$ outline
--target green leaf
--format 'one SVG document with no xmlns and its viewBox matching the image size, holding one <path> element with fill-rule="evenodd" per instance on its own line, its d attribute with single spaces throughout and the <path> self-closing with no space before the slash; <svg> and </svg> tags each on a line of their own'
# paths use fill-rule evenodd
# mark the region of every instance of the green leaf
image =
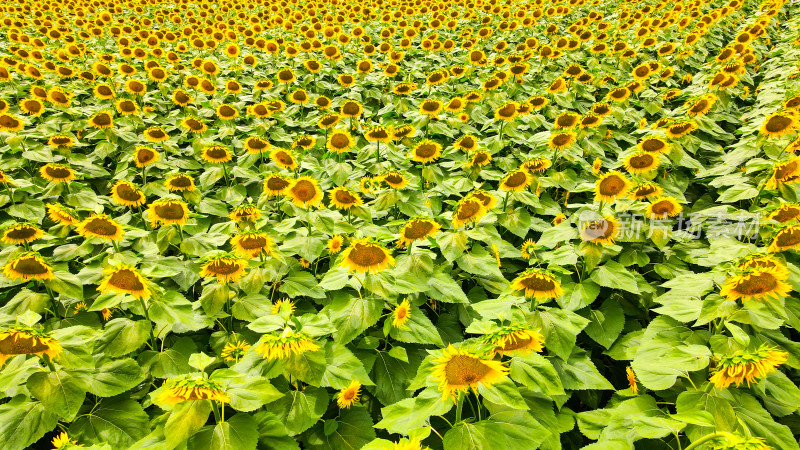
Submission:
<svg viewBox="0 0 800 450">
<path fill-rule="evenodd" d="M 316 279 L 311 273 L 303 271 L 293 271 L 284 279 L 279 290 L 292 298 L 300 296 L 307 296 L 313 298 L 325 298 L 325 294 L 322 288 L 319 287 Z"/>
<path fill-rule="evenodd" d="M 433 389 L 427 389 L 415 397 L 406 399 L 385 407 L 381 409 L 382 420 L 375 425 L 375 427 L 385 429 L 390 433 L 405 434 L 410 430 L 426 425 L 432 415 L 443 415 L 453 408 L 453 402 L 442 398 L 442 395 Z"/>
<path fill-rule="evenodd" d="M 259 442 L 267 448 L 278 450 L 300 450 L 299 445 L 295 439 L 288 435 L 286 428 L 280 418 L 273 413 L 262 410 L 255 413 L 253 417 L 257 424 L 259 436 Z"/>
<path fill-rule="evenodd" d="M 542 331 L 544 335 L 546 348 L 563 359 L 568 359 L 575 345 L 577 336 L 590 321 L 572 312 L 554 308 L 544 308 L 538 313 L 538 318 L 540 322 L 539 327 Z"/>
<path fill-rule="evenodd" d="M 602 266 L 596 267 L 594 271 L 590 274 L 590 279 L 601 286 L 613 289 L 621 289 L 634 294 L 639 294 L 640 292 L 635 278 L 627 268 L 614 261 L 608 261 Z"/>
<path fill-rule="evenodd" d="M 607 349 L 610 347 L 622 331 L 625 323 L 625 317 L 622 308 L 616 300 L 608 299 L 602 303 L 599 310 L 592 310 L 589 316 L 590 322 L 584 330 L 587 335 Z"/>
<path fill-rule="evenodd" d="M 120 394 L 134 387 L 144 380 L 145 374 L 139 366 L 133 359 L 127 358 L 112 360 L 106 360 L 92 371 L 86 374 L 83 381 L 89 392 L 98 396 L 109 397 Z"/>
<path fill-rule="evenodd" d="M 311 449 L 355 450 L 360 449 L 366 444 L 375 438 L 375 431 L 373 427 L 373 423 L 370 415 L 364 407 L 352 407 L 352 408 L 340 411 L 339 417 L 331 423 L 336 424 L 335 430 L 328 433 L 324 432 L 322 424 L 317 424 L 307 439 L 308 444 Z"/>
<path fill-rule="evenodd" d="M 178 403 L 171 411 L 164 426 L 164 432 L 168 445 L 172 448 L 186 441 L 197 432 L 205 425 L 212 410 L 212 404 L 210 400 L 192 400 Z"/>
<path fill-rule="evenodd" d="M 563 361 L 555 358 L 551 361 L 562 382 L 564 389 L 571 390 L 588 390 L 592 389 L 613 390 L 613 386 L 599 373 L 595 365 L 584 350 L 574 351 L 567 361 Z"/>
<path fill-rule="evenodd" d="M 110 357 L 117 357 L 129 354 L 140 348 L 148 339 L 151 327 L 151 322 L 146 320 L 133 321 L 126 318 L 118 318 L 110 321 L 106 324 L 102 334 L 95 344 L 95 353 L 102 353 Z"/>
<path fill-rule="evenodd" d="M 309 386 L 303 391 L 292 391 L 288 392 L 280 399 L 271 405 L 270 410 L 275 413 L 284 424 L 289 435 L 294 436 L 306 430 L 312 426 L 320 419 L 327 409 L 329 401 L 328 395 L 325 389 Z"/>
<path fill-rule="evenodd" d="M 212 427 L 205 427 L 189 439 L 187 447 L 192 449 L 205 450 L 250 450 L 255 449 L 258 441 L 258 429 L 256 421 L 248 415 L 243 413 L 238 413 L 222 422 L 218 423 Z"/>
<path fill-rule="evenodd" d="M 18 395 L 7 403 L 0 405 L 0 441 L 6 450 L 22 450 L 40 439 L 48 432 L 55 428 L 58 422 L 58 415 L 46 410 L 42 403 L 35 401 L 31 401 L 23 395 Z"/>
<path fill-rule="evenodd" d="M 727 390 L 732 398 L 732 405 L 737 416 L 749 429 L 754 435 L 765 439 L 768 445 L 775 449 L 788 450 L 796 450 L 800 447 L 790 428 L 785 425 L 777 423 L 755 398 L 745 392 L 734 390 Z"/>
<path fill-rule="evenodd" d="M 388 355 L 387 352 L 378 351 L 371 373 L 375 383 L 374 389 L 374 394 L 383 405 L 390 405 L 411 396 L 407 389 L 414 374 L 414 367 L 410 364 L 399 360 Z"/>
<path fill-rule="evenodd" d="M 512 359 L 510 367 L 510 375 L 513 380 L 531 390 L 542 393 L 546 395 L 564 395 L 564 389 L 561 381 L 555 369 L 548 359 L 537 353 L 531 353 L 524 356 L 516 356 Z"/>
<path fill-rule="evenodd" d="M 114 398 L 112 399 L 101 399 L 98 404 L 73 422 L 69 429 L 70 436 L 80 437 L 94 444 L 108 443 L 113 448 L 126 448 L 146 435 L 150 432 L 149 423 L 149 418 L 137 401 L 124 398 Z"/>
<path fill-rule="evenodd" d="M 490 385 L 478 384 L 478 392 L 487 401 L 495 404 L 509 407 L 514 409 L 523 410 L 528 408 L 516 385 L 512 380 L 506 378 Z"/>
<path fill-rule="evenodd" d="M 330 305 L 323 309 L 328 315 L 332 324 L 336 327 L 336 331 L 333 336 L 335 341 L 341 344 L 347 344 L 366 329 L 376 323 L 380 317 L 384 304 L 384 300 L 369 296 L 363 298 L 346 292 L 337 292 L 333 300 Z"/>
<path fill-rule="evenodd" d="M 41 372 L 33 374 L 28 380 L 27 386 L 32 395 L 38 399 L 47 410 L 58 415 L 67 422 L 74 420 L 86 396 L 86 392 L 79 381 L 63 370 L 52 372 Z"/>
<path fill-rule="evenodd" d="M 392 326 L 390 336 L 398 341 L 406 343 L 429 344 L 440 346 L 444 345 L 437 329 L 423 311 L 413 305 L 410 310 L 410 315 L 408 321 L 400 328 Z M 391 317 L 387 317 L 386 321 L 391 321 Z"/>
<path fill-rule="evenodd" d="M 325 370 L 321 380 L 321 386 L 328 386 L 338 389 L 344 388 L 354 380 L 359 382 L 363 385 L 373 385 L 361 361 L 345 346 L 334 342 L 328 341 L 325 346 Z"/>
</svg>

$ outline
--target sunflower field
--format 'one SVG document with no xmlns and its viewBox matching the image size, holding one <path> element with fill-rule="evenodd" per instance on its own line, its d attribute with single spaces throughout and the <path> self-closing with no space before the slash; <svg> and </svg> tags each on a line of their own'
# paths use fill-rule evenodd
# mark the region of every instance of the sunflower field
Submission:
<svg viewBox="0 0 800 450">
<path fill-rule="evenodd" d="M 800 420 L 800 7 L 782 0 L 5 0 L 0 6 L 0 448 L 205 449 L 523 450 L 544 449 L 799 450 Z"/>
</svg>

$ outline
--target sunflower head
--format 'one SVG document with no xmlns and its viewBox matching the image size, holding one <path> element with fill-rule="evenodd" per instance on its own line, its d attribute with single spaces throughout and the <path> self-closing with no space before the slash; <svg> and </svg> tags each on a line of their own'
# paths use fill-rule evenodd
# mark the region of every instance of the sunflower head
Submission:
<svg viewBox="0 0 800 450">
<path fill-rule="evenodd" d="M 777 113 L 770 114 L 764 121 L 760 129 L 760 133 L 770 138 L 778 138 L 794 132 L 798 127 L 798 120 L 794 112 L 775 112 Z"/>
<path fill-rule="evenodd" d="M 764 343 L 757 348 L 752 350 L 738 350 L 730 354 L 715 356 L 716 363 L 710 380 L 718 389 L 726 389 L 734 383 L 737 387 L 744 383 L 749 384 L 777 370 L 777 367 L 787 362 L 788 358 L 788 353 Z"/>
<path fill-rule="evenodd" d="M 520 275 L 512 282 L 511 286 L 514 291 L 520 291 L 527 297 L 543 300 L 557 298 L 563 295 L 563 290 L 559 281 L 552 273 L 543 269 L 533 268 L 527 270 Z"/>
<path fill-rule="evenodd" d="M 52 204 L 48 203 L 46 205 L 48 216 L 49 218 L 58 224 L 65 225 L 73 225 L 79 222 L 72 213 L 61 204 Z"/>
<path fill-rule="evenodd" d="M 322 348 L 312 338 L 311 336 L 304 332 L 295 332 L 287 327 L 281 334 L 268 334 L 263 336 L 253 350 L 269 361 L 286 359 L 294 355 L 300 355 L 307 352 L 314 352 Z"/>
<path fill-rule="evenodd" d="M 481 354 L 450 345 L 447 349 L 439 351 L 439 356 L 433 360 L 434 367 L 431 374 L 433 379 L 438 382 L 438 388 L 443 393 L 442 400 L 450 398 L 455 401 L 458 394 L 476 388 L 480 385 L 489 386 L 502 380 L 508 376 L 508 370 L 500 361 L 492 360 Z"/>
<path fill-rule="evenodd" d="M 169 198 L 165 198 L 154 201 L 148 208 L 148 215 L 152 227 L 157 228 L 162 225 L 173 225 L 182 226 L 186 224 L 189 216 L 189 212 L 187 204 L 180 200 Z"/>
<path fill-rule="evenodd" d="M 209 279 L 214 278 L 220 283 L 237 282 L 244 274 L 248 265 L 247 261 L 238 258 L 234 255 L 225 253 L 221 253 L 210 257 L 204 262 L 201 268 L 200 276 Z"/>
<path fill-rule="evenodd" d="M 342 252 L 340 265 L 345 268 L 350 272 L 363 273 L 377 273 L 385 270 L 394 265 L 395 259 L 387 249 L 379 243 L 375 242 L 368 238 L 353 239 L 348 247 Z"/>
<path fill-rule="evenodd" d="M 415 146 L 409 156 L 411 160 L 425 164 L 436 160 L 440 157 L 442 148 L 440 144 L 431 140 L 426 139 Z"/>
<path fill-rule="evenodd" d="M 661 197 L 654 200 L 647 206 L 646 213 L 646 217 L 654 218 L 676 217 L 682 212 L 683 208 L 678 201 L 678 200 L 673 197 Z"/>
<path fill-rule="evenodd" d="M 75 173 L 72 169 L 65 165 L 49 163 L 43 166 L 39 169 L 40 175 L 47 180 L 56 183 L 68 183 L 75 179 Z"/>
<path fill-rule="evenodd" d="M 111 190 L 112 200 L 116 203 L 124 206 L 133 207 L 137 207 L 142 205 L 146 202 L 146 197 L 142 191 L 134 184 L 125 180 L 119 180 L 112 186 Z"/>
<path fill-rule="evenodd" d="M 264 180 L 263 186 L 265 195 L 268 197 L 284 195 L 289 186 L 291 185 L 292 181 L 283 175 L 277 174 L 269 174 Z"/>
<path fill-rule="evenodd" d="M 44 236 L 44 231 L 32 224 L 28 223 L 21 223 L 8 226 L 3 229 L 0 237 L 0 241 L 8 245 L 23 244 L 27 244 L 37 240 Z"/>
<path fill-rule="evenodd" d="M 94 237 L 109 241 L 117 241 L 121 240 L 124 234 L 122 226 L 105 214 L 93 214 L 76 225 L 76 230 L 82 237 Z"/>
<path fill-rule="evenodd" d="M 361 384 L 360 382 L 353 380 L 347 386 L 342 389 L 336 394 L 336 398 L 338 406 L 342 409 L 346 409 L 358 402 L 360 394 Z"/>
<path fill-rule="evenodd" d="M 323 192 L 317 180 L 309 176 L 301 176 L 293 181 L 287 188 L 284 195 L 291 199 L 295 206 L 306 208 L 318 206 L 321 202 L 323 197 Z"/>
<path fill-rule="evenodd" d="M 330 202 L 331 206 L 337 209 L 345 210 L 362 205 L 363 201 L 359 195 L 359 194 L 344 186 L 339 186 L 329 192 Z"/>
<path fill-rule="evenodd" d="M 298 164 L 297 160 L 294 155 L 290 150 L 279 148 L 274 148 L 270 153 L 270 159 L 278 166 L 284 169 L 289 170 L 293 170 L 297 168 Z"/>
<path fill-rule="evenodd" d="M 611 215 L 596 219 L 583 221 L 581 225 L 580 236 L 583 241 L 599 245 L 608 245 L 613 244 L 620 232 L 619 221 Z"/>
<path fill-rule="evenodd" d="M 261 232 L 249 232 L 232 236 L 231 243 L 234 253 L 240 257 L 250 259 L 263 254 L 267 255 L 271 255 L 274 250 L 274 242 L 269 236 Z"/>
<path fill-rule="evenodd" d="M 206 161 L 213 164 L 219 164 L 227 162 L 232 160 L 232 154 L 230 150 L 225 146 L 219 145 L 215 145 L 211 146 L 208 146 L 203 149 L 201 153 L 201 158 Z"/>
<path fill-rule="evenodd" d="M 612 171 L 602 176 L 596 181 L 595 188 L 595 200 L 600 201 L 611 202 L 625 195 L 630 190 L 630 182 L 623 174 L 617 171 Z"/>
<path fill-rule="evenodd" d="M 352 135 L 346 129 L 337 129 L 329 132 L 328 137 L 327 148 L 332 152 L 338 154 L 344 153 L 353 148 L 356 142 Z"/>
<path fill-rule="evenodd" d="M 139 299 L 149 299 L 152 294 L 149 288 L 149 281 L 143 277 L 135 267 L 127 265 L 121 265 L 104 270 L 104 277 L 97 289 L 101 293 L 127 294 Z"/>
<path fill-rule="evenodd" d="M 741 274 L 732 276 L 727 279 L 720 291 L 720 295 L 732 301 L 740 299 L 743 301 L 755 300 L 760 301 L 766 301 L 773 298 L 781 298 L 787 296 L 792 290 L 792 286 L 785 282 L 785 272 L 779 268 L 763 267 L 748 267 Z"/>
<path fill-rule="evenodd" d="M 530 352 L 543 352 L 544 339 L 543 335 L 537 331 L 533 330 L 526 326 L 518 324 L 502 326 L 501 328 L 485 335 L 481 338 L 482 342 L 493 347 L 493 351 L 504 356 L 523 354 Z"/>
<path fill-rule="evenodd" d="M 9 260 L 3 268 L 3 273 L 8 279 L 16 281 L 26 281 L 31 279 L 38 280 L 49 280 L 53 278 L 53 271 L 52 266 L 45 261 L 37 252 L 25 252 L 20 255 Z"/>
<path fill-rule="evenodd" d="M 534 178 L 527 170 L 521 168 L 507 174 L 501 181 L 499 185 L 499 189 L 506 192 L 520 192 L 524 190 L 532 183 Z"/>
<path fill-rule="evenodd" d="M 411 314 L 411 307 L 410 303 L 408 299 L 404 299 L 403 301 L 394 308 L 391 314 L 392 318 L 392 326 L 399 329 L 406 329 L 406 323 L 410 320 Z"/>
<path fill-rule="evenodd" d="M 47 355 L 51 360 L 58 357 L 62 350 L 61 344 L 43 330 L 29 327 L 19 326 L 7 328 L 0 331 L 0 366 L 2 366 L 8 358 L 18 355 L 31 355 L 42 356 Z"/>
<path fill-rule="evenodd" d="M 477 223 L 488 211 L 488 209 L 482 200 L 474 196 L 468 195 L 459 201 L 453 213 L 452 224 L 457 229 L 469 223 Z"/>
<path fill-rule="evenodd" d="M 402 248 L 411 243 L 418 241 L 422 241 L 437 234 L 441 230 L 441 226 L 435 220 L 424 217 L 416 217 L 411 219 L 401 228 L 397 247 Z"/>
<path fill-rule="evenodd" d="M 158 404 L 173 405 L 187 401 L 200 401 L 207 400 L 222 404 L 230 403 L 230 398 L 225 389 L 219 382 L 201 377 L 186 377 L 182 378 L 167 380 L 166 387 L 155 400 Z"/>
</svg>

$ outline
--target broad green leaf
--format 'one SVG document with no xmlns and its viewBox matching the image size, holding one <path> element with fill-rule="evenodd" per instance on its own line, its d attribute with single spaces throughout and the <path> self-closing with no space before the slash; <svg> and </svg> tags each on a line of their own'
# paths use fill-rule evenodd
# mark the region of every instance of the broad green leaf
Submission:
<svg viewBox="0 0 800 450">
<path fill-rule="evenodd" d="M 187 447 L 200 450 L 255 450 L 258 440 L 258 430 L 256 421 L 248 415 L 243 413 L 239 413 L 212 427 L 211 426 L 205 427 L 190 438 Z"/>
<path fill-rule="evenodd" d="M 58 422 L 58 415 L 47 410 L 41 402 L 31 401 L 23 395 L 18 395 L 7 403 L 0 405 L 0 441 L 6 450 L 22 450 L 37 441 L 48 432 L 55 428 Z"/>
<path fill-rule="evenodd" d="M 327 409 L 329 401 L 328 395 L 325 389 L 310 386 L 302 391 L 293 390 L 286 393 L 282 398 L 271 404 L 270 411 L 275 413 L 284 424 L 289 435 L 294 436 L 306 430 L 312 426 L 320 419 Z"/>
<path fill-rule="evenodd" d="M 114 398 L 112 399 L 102 399 L 95 407 L 83 414 L 73 422 L 69 429 L 70 436 L 80 437 L 96 444 L 107 443 L 114 448 L 126 448 L 146 435 L 150 432 L 149 418 L 137 401 L 124 398 Z"/>
<path fill-rule="evenodd" d="M 32 395 L 37 398 L 48 411 L 56 414 L 68 422 L 74 420 L 86 396 L 86 391 L 78 380 L 63 370 L 35 373 L 28 379 L 27 386 Z"/>
</svg>

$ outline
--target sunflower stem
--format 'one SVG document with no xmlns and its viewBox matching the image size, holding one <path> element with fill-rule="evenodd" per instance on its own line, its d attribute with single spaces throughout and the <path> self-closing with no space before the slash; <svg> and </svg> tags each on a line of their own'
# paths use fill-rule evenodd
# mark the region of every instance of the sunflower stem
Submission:
<svg viewBox="0 0 800 450">
<path fill-rule="evenodd" d="M 222 163 L 222 165 L 226 182 L 226 183 L 230 188 L 230 181 L 228 173 L 226 164 L 224 163 Z"/>
<path fill-rule="evenodd" d="M 3 183 L 4 185 L 5 190 L 7 193 L 8 194 L 11 205 L 13 206 L 15 203 L 14 204 L 13 192 L 8 185 L 8 183 Z"/>
<path fill-rule="evenodd" d="M 151 348 L 154 350 L 158 350 L 157 341 L 153 331 L 152 325 L 149 329 L 150 340 Z M 144 315 L 148 322 L 151 322 L 149 315 L 149 312 L 144 299 L 140 297 L 139 301 L 143 311 Z"/>
<path fill-rule="evenodd" d="M 727 432 L 721 431 L 706 435 L 697 440 L 689 445 L 683 450 L 691 450 L 699 447 L 707 442 L 720 437 L 724 437 L 729 439 L 736 436 Z"/>
<path fill-rule="evenodd" d="M 504 199 L 503 206 L 503 211 L 505 212 L 508 210 L 506 209 L 508 202 L 508 200 L 510 192 L 506 192 Z"/>
<path fill-rule="evenodd" d="M 456 411 L 455 422 L 456 425 L 461 422 L 463 404 L 464 400 L 465 394 L 464 392 L 460 392 L 457 401 Z"/>
</svg>

